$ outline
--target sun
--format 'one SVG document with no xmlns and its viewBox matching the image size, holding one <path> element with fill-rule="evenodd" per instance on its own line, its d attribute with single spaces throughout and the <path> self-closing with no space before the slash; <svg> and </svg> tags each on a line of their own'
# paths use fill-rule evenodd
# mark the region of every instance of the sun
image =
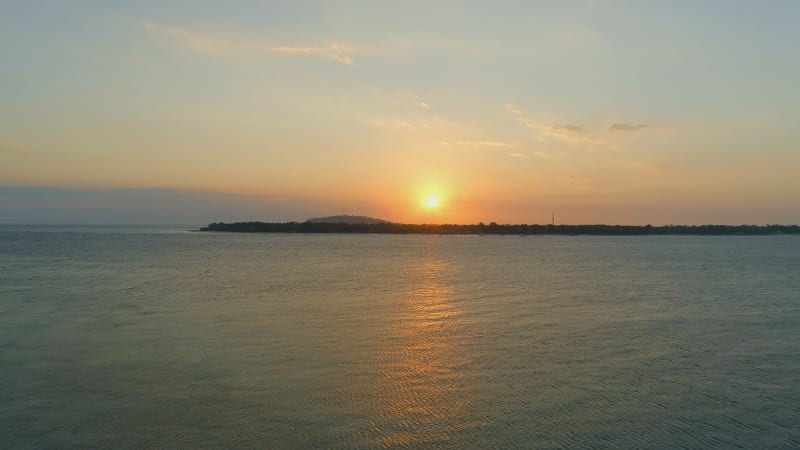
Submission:
<svg viewBox="0 0 800 450">
<path fill-rule="evenodd" d="M 434 209 L 438 207 L 440 203 L 438 197 L 434 196 L 427 196 L 424 201 L 424 204 L 426 208 L 430 209 Z"/>
</svg>

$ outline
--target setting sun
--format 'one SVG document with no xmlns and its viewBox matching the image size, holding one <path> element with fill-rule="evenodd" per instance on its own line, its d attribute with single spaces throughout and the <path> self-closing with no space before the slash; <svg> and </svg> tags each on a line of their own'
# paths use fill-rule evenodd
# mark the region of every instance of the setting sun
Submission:
<svg viewBox="0 0 800 450">
<path fill-rule="evenodd" d="M 439 201 L 438 197 L 434 196 L 428 196 L 427 198 L 426 196 L 424 203 L 426 207 L 430 209 L 437 208 L 439 205 Z"/>
</svg>

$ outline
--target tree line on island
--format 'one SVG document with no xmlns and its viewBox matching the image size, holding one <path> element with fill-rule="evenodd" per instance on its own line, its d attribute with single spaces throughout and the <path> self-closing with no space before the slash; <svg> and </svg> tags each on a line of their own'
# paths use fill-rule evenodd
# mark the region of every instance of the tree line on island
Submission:
<svg viewBox="0 0 800 450">
<path fill-rule="evenodd" d="M 360 233 L 383 234 L 430 234 L 453 235 L 761 235 L 800 234 L 800 225 L 676 225 L 655 226 L 613 225 L 571 225 L 509 224 L 485 223 L 463 225 L 453 224 L 409 224 L 386 222 L 357 223 L 306 221 L 276 223 L 260 222 L 212 223 L 199 231 L 205 231 L 260 233 Z"/>
</svg>

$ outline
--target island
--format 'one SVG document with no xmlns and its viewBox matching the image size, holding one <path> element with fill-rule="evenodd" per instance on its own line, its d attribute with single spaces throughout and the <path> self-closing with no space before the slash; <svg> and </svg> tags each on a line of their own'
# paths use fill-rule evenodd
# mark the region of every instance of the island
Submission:
<svg viewBox="0 0 800 450">
<path fill-rule="evenodd" d="M 329 224 L 334 223 L 357 224 L 370 224 L 389 223 L 389 221 L 381 219 L 366 216 L 342 214 L 344 215 L 340 215 L 306 219 L 309 223 L 325 223 Z"/>
<path fill-rule="evenodd" d="M 359 233 L 384 234 L 471 235 L 623 235 L 780 235 L 784 234 L 793 235 L 800 234 L 800 226 L 796 225 L 676 225 L 654 226 L 588 224 L 584 225 L 498 224 L 494 222 L 474 224 L 412 224 L 396 223 L 358 216 L 343 216 L 351 219 L 355 217 L 369 220 L 351 220 L 329 221 L 310 220 L 303 222 L 254 222 L 212 223 L 198 231 L 219 232 L 264 233 Z"/>
</svg>

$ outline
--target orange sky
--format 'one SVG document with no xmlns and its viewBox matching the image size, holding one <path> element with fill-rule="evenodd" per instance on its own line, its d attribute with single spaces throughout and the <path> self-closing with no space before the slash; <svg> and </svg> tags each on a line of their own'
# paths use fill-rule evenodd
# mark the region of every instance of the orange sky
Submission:
<svg viewBox="0 0 800 450">
<path fill-rule="evenodd" d="M 251 206 L 246 216 L 268 220 L 343 213 L 371 215 L 404 222 L 548 222 L 553 209 L 564 223 L 800 222 L 796 196 L 800 190 L 797 115 L 800 69 L 793 44 L 800 37 L 791 17 L 798 4 L 787 3 L 768 10 L 746 5 L 726 10 L 698 5 L 574 1 L 545 6 L 523 2 L 500 10 L 492 5 L 414 2 L 392 5 L 242 5 L 240 9 L 209 5 L 162 9 L 157 2 L 56 4 L 47 12 L 22 2 L 0 20 L 0 36 L 6 56 L 0 64 L 0 186 L 6 186 L 4 222 L 40 216 L 36 201 L 19 193 L 30 187 L 101 190 L 142 189 L 235 194 Z M 273 211 L 268 204 L 275 199 L 293 199 L 294 207 Z M 424 208 L 423 198 L 434 195 L 440 200 L 438 208 Z"/>
</svg>

